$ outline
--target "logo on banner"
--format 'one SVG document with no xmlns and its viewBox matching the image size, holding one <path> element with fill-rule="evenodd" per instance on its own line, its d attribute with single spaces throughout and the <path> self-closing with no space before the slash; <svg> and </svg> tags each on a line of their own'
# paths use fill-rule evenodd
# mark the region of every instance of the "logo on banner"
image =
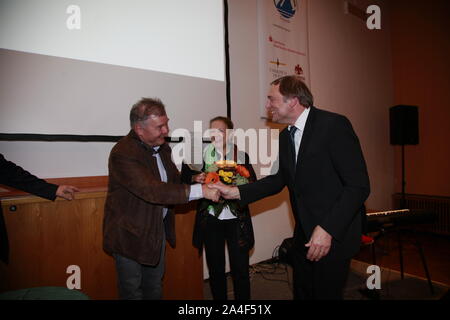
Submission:
<svg viewBox="0 0 450 320">
<path fill-rule="evenodd" d="M 271 64 L 276 65 L 276 68 L 270 67 L 269 66 L 269 71 L 271 74 L 273 79 L 275 79 L 287 75 L 287 71 L 284 70 L 280 67 L 286 67 L 288 63 L 282 62 L 277 58 L 275 62 L 274 60 L 268 62 Z"/>
<path fill-rule="evenodd" d="M 304 74 L 303 73 L 303 70 L 298 63 L 295 67 L 295 74 L 300 75 Z"/>
<path fill-rule="evenodd" d="M 285 18 L 289 19 L 290 18 L 291 18 L 295 15 L 297 7 L 297 0 L 274 0 L 274 4 L 279 13 Z"/>
<path fill-rule="evenodd" d="M 277 68 L 281 66 L 285 66 L 288 64 L 280 62 L 278 58 L 277 59 L 276 61 L 270 61 L 271 64 L 275 64 L 277 67 Z"/>
</svg>

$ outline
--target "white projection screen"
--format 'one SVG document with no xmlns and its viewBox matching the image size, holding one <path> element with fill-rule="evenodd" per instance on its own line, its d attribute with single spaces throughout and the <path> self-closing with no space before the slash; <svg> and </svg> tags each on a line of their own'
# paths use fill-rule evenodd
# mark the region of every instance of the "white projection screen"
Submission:
<svg viewBox="0 0 450 320">
<path fill-rule="evenodd" d="M 202 120 L 206 126 L 210 118 L 219 115 L 226 115 L 226 85 L 225 81 L 223 0 L 46 0 L 0 0 L 0 133 L 11 133 L 98 135 L 126 135 L 129 129 L 129 112 L 131 105 L 142 97 L 159 97 L 166 105 L 171 129 L 182 128 L 192 131 L 194 120 Z"/>
</svg>

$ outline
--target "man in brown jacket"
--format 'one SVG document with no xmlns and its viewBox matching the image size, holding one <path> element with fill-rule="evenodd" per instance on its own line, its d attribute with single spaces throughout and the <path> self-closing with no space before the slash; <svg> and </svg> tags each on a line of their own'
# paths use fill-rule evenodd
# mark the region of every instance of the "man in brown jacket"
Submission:
<svg viewBox="0 0 450 320">
<path fill-rule="evenodd" d="M 167 115 L 163 103 L 158 99 L 143 98 L 132 107 L 130 114 L 131 129 L 128 135 L 121 139 L 112 149 L 109 159 L 109 182 L 103 227 L 104 241 L 104 250 L 114 257 L 118 276 L 119 295 L 121 299 L 160 299 L 162 295 L 162 279 L 164 271 L 165 239 L 173 247 L 175 243 L 175 234 L 173 205 L 186 203 L 204 197 L 215 201 L 219 200 L 219 192 L 204 185 L 196 184 L 191 186 L 181 183 L 179 173 L 171 158 L 171 149 L 165 141 L 169 131 Z"/>
</svg>

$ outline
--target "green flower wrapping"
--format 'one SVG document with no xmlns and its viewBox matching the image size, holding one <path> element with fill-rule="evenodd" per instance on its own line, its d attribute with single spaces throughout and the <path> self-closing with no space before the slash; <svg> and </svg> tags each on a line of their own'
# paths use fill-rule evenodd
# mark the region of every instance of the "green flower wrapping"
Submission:
<svg viewBox="0 0 450 320">
<path fill-rule="evenodd" d="M 214 172 L 219 174 L 220 180 L 223 184 L 237 186 L 246 184 L 249 182 L 247 178 L 238 173 L 232 168 L 219 168 L 216 164 L 217 158 L 217 154 L 214 146 L 211 143 L 206 149 L 204 155 L 205 167 L 204 172 L 209 173 Z M 218 218 L 224 209 L 228 207 L 232 214 L 237 217 L 242 208 L 239 204 L 238 200 L 232 200 L 220 199 L 217 203 L 210 200 L 204 199 L 201 203 L 199 209 L 201 211 L 206 210 L 209 212 L 213 212 L 214 216 Z"/>
</svg>

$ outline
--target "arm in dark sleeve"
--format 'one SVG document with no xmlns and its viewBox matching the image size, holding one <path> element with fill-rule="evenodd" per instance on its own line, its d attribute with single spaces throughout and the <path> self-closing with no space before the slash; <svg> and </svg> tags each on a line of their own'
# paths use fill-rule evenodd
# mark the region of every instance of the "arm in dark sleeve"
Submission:
<svg viewBox="0 0 450 320">
<path fill-rule="evenodd" d="M 245 166 L 248 171 L 249 171 L 250 175 L 249 179 L 248 177 L 249 183 L 253 183 L 257 181 L 257 177 L 253 167 L 250 161 L 249 157 L 247 153 L 245 153 Z"/>
<path fill-rule="evenodd" d="M 370 191 L 370 184 L 365 161 L 362 152 L 359 141 L 348 119 L 344 117 L 340 117 L 336 122 L 330 147 L 330 153 L 334 167 L 343 185 L 343 190 L 340 196 L 335 203 L 329 215 L 320 223 L 321 227 L 339 241 L 343 238 L 348 227 L 351 223 L 355 214 L 360 214 L 360 209 L 369 195 Z"/>
<path fill-rule="evenodd" d="M 240 203 L 243 205 L 254 202 L 261 199 L 278 193 L 284 188 L 286 184 L 280 172 L 281 168 L 276 174 L 270 175 L 253 183 L 248 184 L 239 186 L 240 197 L 241 199 Z M 252 167 L 252 169 L 256 179 L 257 178 Z"/>
<path fill-rule="evenodd" d="M 35 195 L 51 200 L 55 200 L 56 196 L 57 185 L 49 183 L 44 180 L 37 177 L 33 175 L 19 166 L 10 161 L 6 160 L 3 155 L 0 154 L 0 183 L 17 189 L 22 190 Z"/>
<path fill-rule="evenodd" d="M 192 181 L 192 177 L 195 175 L 200 173 L 200 172 L 193 170 L 186 164 L 183 161 L 182 165 L 181 174 L 181 182 L 185 184 L 189 184 L 190 185 L 196 183 Z"/>
</svg>

